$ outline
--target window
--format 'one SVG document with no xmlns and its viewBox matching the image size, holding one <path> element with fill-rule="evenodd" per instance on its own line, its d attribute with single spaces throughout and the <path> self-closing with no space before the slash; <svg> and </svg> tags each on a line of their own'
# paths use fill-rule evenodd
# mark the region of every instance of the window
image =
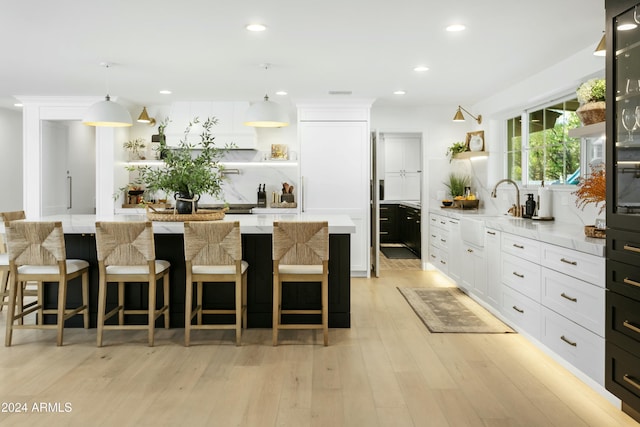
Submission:
<svg viewBox="0 0 640 427">
<path fill-rule="evenodd" d="M 522 115 L 507 120 L 507 177 L 524 185 L 539 185 L 543 182 L 548 185 L 559 184 L 576 185 L 580 176 L 581 142 L 579 138 L 570 138 L 568 134 L 569 130 L 578 127 L 580 123 L 575 111 L 579 106 L 577 99 L 573 98 L 555 102 L 545 107 L 526 111 Z"/>
</svg>

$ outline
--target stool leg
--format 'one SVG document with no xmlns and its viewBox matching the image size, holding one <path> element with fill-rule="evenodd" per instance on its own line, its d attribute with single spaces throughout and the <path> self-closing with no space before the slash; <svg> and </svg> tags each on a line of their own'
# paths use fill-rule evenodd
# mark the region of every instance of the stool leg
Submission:
<svg viewBox="0 0 640 427">
<path fill-rule="evenodd" d="M 154 331 L 155 327 L 156 301 L 156 282 L 155 277 L 149 280 L 148 303 L 148 345 L 152 348 L 154 345 Z"/>
<path fill-rule="evenodd" d="M 322 286 L 321 292 L 322 294 L 322 318 L 323 332 L 324 346 L 328 346 L 328 279 L 326 275 L 323 278 L 321 286 Z"/>
<path fill-rule="evenodd" d="M 57 321 L 57 345 L 62 347 L 63 341 L 63 334 L 65 318 L 66 293 L 67 289 L 67 282 L 66 277 L 61 278 L 59 283 L 58 298 Z"/>
<path fill-rule="evenodd" d="M 164 299 L 163 304 L 166 308 L 164 312 L 165 329 L 168 329 L 170 325 L 170 321 L 169 300 L 169 272 L 168 269 L 163 278 L 163 285 Z"/>
<path fill-rule="evenodd" d="M 106 308 L 106 303 L 107 283 L 103 275 L 100 273 L 99 284 L 98 306 L 97 329 L 97 346 L 102 347 L 103 337 L 105 312 Z"/>
<path fill-rule="evenodd" d="M 280 317 L 279 311 L 280 299 L 280 282 L 277 273 L 274 273 L 273 292 L 273 311 L 272 315 L 273 319 L 272 323 L 273 333 L 273 346 L 277 346 L 278 342 L 278 332 Z"/>
<path fill-rule="evenodd" d="M 185 302 L 185 345 L 187 348 L 190 344 L 191 320 L 193 304 L 193 287 L 192 276 L 191 271 L 187 271 L 186 277 Z"/>
<path fill-rule="evenodd" d="M 16 299 L 16 288 L 18 284 L 14 274 L 9 273 L 9 298 L 7 312 L 6 327 L 5 342 L 5 346 L 11 346 L 13 326 L 15 313 Z"/>
<path fill-rule="evenodd" d="M 202 311 L 203 309 L 203 283 L 201 282 L 197 282 L 196 302 L 197 310 L 197 325 L 202 325 L 203 317 Z"/>
<path fill-rule="evenodd" d="M 90 325 L 89 324 L 90 321 L 89 316 L 89 294 L 88 281 L 89 283 L 88 276 L 88 270 L 82 274 L 82 296 L 84 309 L 83 311 L 84 329 L 88 329 Z"/>
<path fill-rule="evenodd" d="M 17 315 L 19 315 L 23 312 L 24 300 L 24 288 L 25 282 L 19 282 L 17 283 L 16 284 L 16 290 L 17 306 L 16 311 Z M 21 317 L 17 320 L 19 325 L 23 325 L 24 323 L 24 319 L 25 318 Z"/>
<path fill-rule="evenodd" d="M 2 301 L 0 301 L 0 312 L 2 311 L 3 307 L 5 304 L 5 298 L 8 298 L 7 292 L 8 286 L 9 276 L 9 272 L 4 270 L 3 269 L 1 277 L 2 281 L 0 293 L 1 292 L 2 295 Z"/>
<path fill-rule="evenodd" d="M 44 286 L 43 282 L 38 281 L 37 283 L 36 281 L 37 291 L 37 303 L 39 307 L 38 312 L 38 324 L 43 326 L 44 322 L 44 317 L 43 290 L 43 286 Z"/>
<path fill-rule="evenodd" d="M 118 315 L 119 325 L 124 325 L 124 282 L 118 282 L 118 304 L 120 308 Z"/>
<path fill-rule="evenodd" d="M 246 271 L 242 278 L 242 302 L 243 320 L 243 324 L 245 329 L 248 328 L 247 321 L 247 274 Z"/>
<path fill-rule="evenodd" d="M 236 327 L 235 326 L 236 334 L 236 345 L 239 346 L 241 342 L 241 338 L 242 318 L 243 314 L 242 305 L 242 285 L 243 281 L 241 275 L 240 277 L 236 276 L 235 287 L 235 305 Z"/>
</svg>

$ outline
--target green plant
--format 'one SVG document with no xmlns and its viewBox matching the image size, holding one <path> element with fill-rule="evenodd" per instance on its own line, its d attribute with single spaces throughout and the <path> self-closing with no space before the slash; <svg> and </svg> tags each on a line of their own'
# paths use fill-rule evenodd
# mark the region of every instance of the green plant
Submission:
<svg viewBox="0 0 640 427">
<path fill-rule="evenodd" d="M 581 106 L 582 105 L 591 102 L 605 101 L 606 89 L 606 84 L 604 79 L 592 79 L 585 82 L 578 88 L 576 92 L 577 98 Z"/>
<path fill-rule="evenodd" d="M 468 150 L 467 145 L 463 142 L 454 142 L 451 146 L 447 148 L 447 150 L 446 154 L 449 159 L 450 162 L 456 154 L 464 152 Z"/>
<path fill-rule="evenodd" d="M 207 118 L 201 125 L 203 130 L 200 135 L 200 142 L 198 146 L 188 142 L 188 137 L 194 124 L 201 123 L 197 117 L 189 123 L 184 132 L 184 137 L 175 149 L 167 147 L 165 138 L 160 139 L 159 149 L 163 156 L 164 167 L 141 166 L 137 168 L 139 175 L 139 182 L 146 186 L 147 191 L 154 193 L 160 189 L 168 193 L 180 193 L 191 198 L 197 195 L 208 194 L 218 197 L 222 194 L 223 168 L 219 161 L 227 149 L 216 147 L 211 129 L 218 121 L 215 117 Z"/>
<path fill-rule="evenodd" d="M 452 197 L 460 196 L 464 196 L 465 187 L 470 186 L 471 181 L 471 177 L 466 175 L 459 175 L 452 173 L 449 176 L 449 181 L 444 183 L 449 190 Z"/>
</svg>

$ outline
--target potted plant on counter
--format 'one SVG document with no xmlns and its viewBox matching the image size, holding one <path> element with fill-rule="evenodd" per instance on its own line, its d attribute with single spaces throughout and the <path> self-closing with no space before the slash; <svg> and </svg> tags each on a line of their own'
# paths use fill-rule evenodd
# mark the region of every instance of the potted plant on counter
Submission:
<svg viewBox="0 0 640 427">
<path fill-rule="evenodd" d="M 176 202 L 176 212 L 181 213 L 195 213 L 197 209 L 197 202 L 202 194 L 207 194 L 218 197 L 222 194 L 223 166 L 220 161 L 227 148 L 218 148 L 214 141 L 215 137 L 211 135 L 211 130 L 218 120 L 214 117 L 208 118 L 201 124 L 202 130 L 199 144 L 188 143 L 188 137 L 194 124 L 201 123 L 196 116 L 187 126 L 177 148 L 168 148 L 164 137 L 159 142 L 159 149 L 163 156 L 163 167 L 157 167 L 147 166 L 139 168 L 140 181 L 145 184 L 148 191 L 153 192 L 161 190 L 174 195 Z"/>
<path fill-rule="evenodd" d="M 465 187 L 469 187 L 471 182 L 471 178 L 466 175 L 459 175 L 454 173 L 450 173 L 448 182 L 443 183 L 449 190 L 451 197 L 455 206 L 460 207 L 460 203 L 459 201 L 464 199 L 465 193 Z"/>
<path fill-rule="evenodd" d="M 575 111 L 583 125 L 588 125 L 601 122 L 605 120 L 606 102 L 605 104 L 606 86 L 605 79 L 592 79 L 585 82 L 577 89 L 576 94 L 581 107 Z"/>
</svg>

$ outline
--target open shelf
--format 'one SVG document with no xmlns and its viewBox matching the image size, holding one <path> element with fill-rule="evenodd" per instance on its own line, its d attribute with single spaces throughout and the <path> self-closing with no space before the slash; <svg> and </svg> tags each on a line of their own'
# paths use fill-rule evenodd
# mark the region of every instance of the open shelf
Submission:
<svg viewBox="0 0 640 427">
<path fill-rule="evenodd" d="M 568 131 L 568 136 L 572 138 L 576 138 L 591 137 L 597 136 L 604 135 L 606 130 L 606 122 L 601 122 L 575 128 Z"/>
<path fill-rule="evenodd" d="M 487 157 L 490 153 L 486 151 L 465 151 L 467 152 L 457 153 L 454 157 L 454 159 L 469 159 L 479 157 Z"/>
</svg>

